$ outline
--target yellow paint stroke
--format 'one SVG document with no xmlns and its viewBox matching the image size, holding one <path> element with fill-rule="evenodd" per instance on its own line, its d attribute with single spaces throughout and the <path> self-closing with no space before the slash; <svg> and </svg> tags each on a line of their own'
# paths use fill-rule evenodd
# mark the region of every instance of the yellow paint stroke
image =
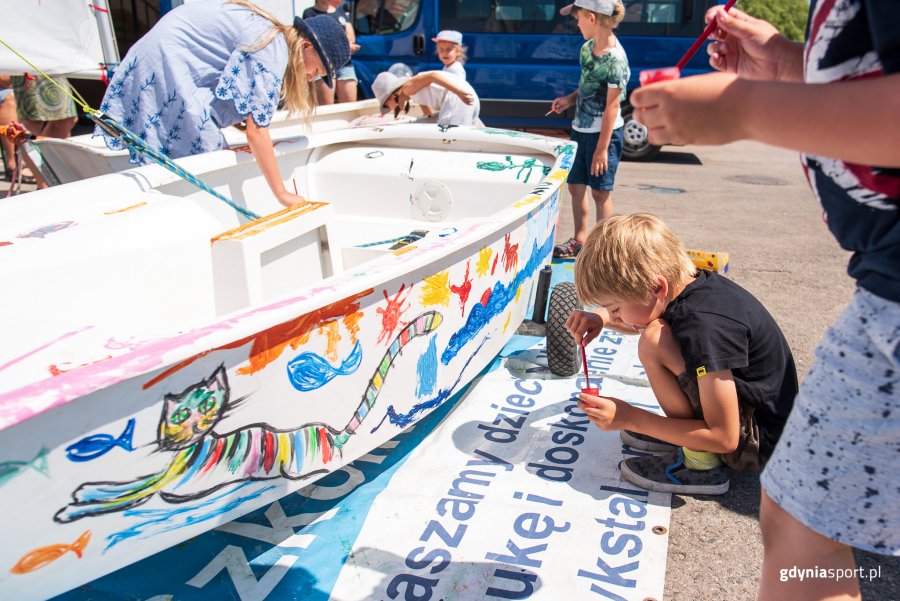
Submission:
<svg viewBox="0 0 900 601">
<path fill-rule="evenodd" d="M 541 200 L 543 197 L 535 195 L 534 196 L 530 196 L 523 199 L 517 202 L 513 205 L 516 209 L 533 203 Z"/>
<path fill-rule="evenodd" d="M 425 279 L 423 283 L 422 291 L 420 299 L 424 306 L 440 305 L 449 306 L 450 296 L 451 292 L 449 288 L 449 271 L 443 271 Z"/>
<path fill-rule="evenodd" d="M 104 214 L 109 215 L 121 213 L 138 208 L 147 204 L 146 200 L 141 202 L 122 208 L 104 212 Z"/>
<path fill-rule="evenodd" d="M 23 556 L 10 570 L 11 573 L 19 575 L 26 574 L 42 568 L 57 560 L 65 554 L 71 551 L 81 558 L 84 550 L 89 542 L 91 537 L 91 531 L 86 530 L 71 544 L 57 544 L 41 547 L 31 551 Z"/>
<path fill-rule="evenodd" d="M 292 220 L 327 205 L 323 203 L 306 201 L 293 205 L 275 213 L 247 223 L 222 233 L 212 238 L 211 243 L 215 243 L 220 241 L 244 239 L 263 232 L 270 228 Z"/>
<path fill-rule="evenodd" d="M 512 312 L 507 312 L 507 316 L 502 330 L 504 334 L 505 333 L 509 325 L 511 320 Z"/>
<path fill-rule="evenodd" d="M 413 245 L 407 245 L 396 250 L 392 252 L 395 256 L 399 256 L 406 253 L 416 249 L 417 247 Z"/>
<path fill-rule="evenodd" d="M 490 262 L 493 252 L 490 247 L 484 247 L 479 252 L 476 267 L 476 272 L 479 277 L 485 276 L 490 271 Z"/>
<path fill-rule="evenodd" d="M 517 287 L 515 295 L 515 301 L 518 302 L 520 298 L 521 294 L 522 287 L 521 286 Z"/>
</svg>

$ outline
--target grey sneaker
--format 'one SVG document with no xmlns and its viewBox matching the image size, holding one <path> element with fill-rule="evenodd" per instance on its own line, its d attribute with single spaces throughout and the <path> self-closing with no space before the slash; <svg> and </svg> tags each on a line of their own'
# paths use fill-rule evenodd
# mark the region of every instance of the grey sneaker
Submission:
<svg viewBox="0 0 900 601">
<path fill-rule="evenodd" d="M 683 494 L 696 494 L 717 495 L 727 493 L 729 486 L 729 476 L 724 465 L 706 471 L 692 470 L 684 466 L 682 449 L 678 447 L 675 451 L 666 454 L 637 457 L 626 459 L 620 464 L 621 476 L 629 482 L 647 490 Z"/>
<path fill-rule="evenodd" d="M 620 437 L 623 443 L 631 447 L 632 449 L 654 453 L 672 452 L 678 447 L 659 439 L 628 430 L 620 430 Z"/>
</svg>

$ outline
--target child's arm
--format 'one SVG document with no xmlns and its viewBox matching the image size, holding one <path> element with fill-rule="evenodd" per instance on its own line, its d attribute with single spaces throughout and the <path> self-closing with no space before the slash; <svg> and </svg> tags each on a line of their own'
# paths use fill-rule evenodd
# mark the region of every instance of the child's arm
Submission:
<svg viewBox="0 0 900 601">
<path fill-rule="evenodd" d="M 619 399 L 608 397 L 596 397 L 583 394 L 579 396 L 580 406 L 592 422 L 604 431 L 626 429 L 664 440 L 675 445 L 685 446 L 691 449 L 720 453 L 733 452 L 739 444 L 740 420 L 736 388 L 730 369 L 709 373 L 698 381 L 704 419 L 687 419 L 671 418 L 634 407 Z M 659 394 L 655 386 L 654 392 Z"/>
<path fill-rule="evenodd" d="M 607 92 L 606 105 L 601 120 L 601 128 L 597 145 L 592 158 L 591 167 L 591 175 L 598 177 L 606 173 L 608 169 L 608 152 L 614 124 L 619 111 L 621 90 L 618 88 L 609 87 Z"/>
<path fill-rule="evenodd" d="M 627 326 L 612 319 L 607 309 L 599 307 L 592 311 L 575 310 L 570 313 L 565 324 L 566 329 L 576 341 L 586 345 L 598 336 L 604 327 L 620 333 L 632 335 L 639 333 L 636 329 Z"/>
<path fill-rule="evenodd" d="M 353 27 L 348 20 L 344 25 L 345 33 L 348 39 L 351 53 L 354 53 L 360 49 L 360 45 L 356 43 L 355 31 Z"/>
<path fill-rule="evenodd" d="M 249 147 L 265 179 L 276 198 L 283 206 L 288 206 L 305 201 L 304 197 L 287 192 L 277 164 L 273 146 L 268 128 L 258 126 L 253 119 L 252 115 L 248 114 L 246 118 L 247 125 L 246 132 Z"/>
<path fill-rule="evenodd" d="M 552 101 L 551 108 L 551 112 L 560 114 L 575 104 L 577 99 L 578 89 L 568 95 L 556 98 Z"/>
<path fill-rule="evenodd" d="M 649 139 L 652 144 L 721 144 L 742 139 L 751 139 L 790 149 L 826 156 L 857 164 L 900 167 L 900 144 L 896 144 L 896 132 L 900 130 L 900 73 L 877 78 L 819 84 L 749 81 L 725 74 L 715 73 L 657 84 L 636 90 L 631 97 L 637 119 L 650 129 Z"/>
<path fill-rule="evenodd" d="M 465 104 L 470 105 L 474 103 L 475 97 L 465 89 L 457 85 L 455 76 L 446 74 L 440 71 L 425 71 L 413 76 L 403 86 L 405 95 L 411 96 L 433 83 L 445 88 L 459 97 Z"/>
</svg>

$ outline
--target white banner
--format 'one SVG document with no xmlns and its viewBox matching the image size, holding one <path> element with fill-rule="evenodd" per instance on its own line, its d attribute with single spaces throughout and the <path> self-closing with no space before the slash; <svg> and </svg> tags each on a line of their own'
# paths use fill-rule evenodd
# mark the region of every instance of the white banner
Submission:
<svg viewBox="0 0 900 601">
<path fill-rule="evenodd" d="M 480 599 L 491 598 L 550 600 L 591 598 L 624 599 L 662 598 L 670 512 L 670 495 L 643 491 L 619 479 L 617 464 L 630 449 L 624 448 L 617 432 L 601 432 L 577 408 L 575 396 L 584 382 L 578 379 L 538 379 L 547 372 L 533 364 L 530 372 L 522 373 L 523 359 L 536 358 L 534 349 L 506 361 L 505 366 L 486 375 L 437 429 L 416 448 L 385 489 L 376 498 L 330 596 L 345 601 L 376 599 Z M 658 408 L 650 387 L 627 382 L 640 372 L 636 354 L 636 339 L 607 332 L 589 350 L 590 372 L 626 376 L 590 378 L 604 393 L 649 408 Z"/>
</svg>

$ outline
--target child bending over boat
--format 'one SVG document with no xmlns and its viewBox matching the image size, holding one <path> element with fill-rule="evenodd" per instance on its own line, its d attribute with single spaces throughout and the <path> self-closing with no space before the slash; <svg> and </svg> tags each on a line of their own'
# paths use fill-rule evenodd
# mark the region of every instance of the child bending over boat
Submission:
<svg viewBox="0 0 900 601">
<path fill-rule="evenodd" d="M 220 129 L 246 121 L 247 142 L 271 190 L 281 204 L 288 206 L 304 200 L 301 196 L 288 192 L 280 175 L 268 127 L 281 98 L 289 112 L 310 115 L 315 106 L 310 81 L 320 75 L 330 87 L 337 71 L 350 57 L 349 43 L 343 29 L 333 18 L 325 16 L 295 20 L 293 26 L 282 24 L 263 10 L 243 0 L 221 2 L 199 2 L 182 5 L 165 15 L 152 29 L 131 48 L 118 67 L 104 97 L 100 110 L 172 159 L 222 149 L 227 145 Z M 124 149 L 124 144 L 97 128 L 94 135 L 103 135 L 110 149 Z M 146 161 L 131 148 L 131 162 L 141 164 Z"/>
<path fill-rule="evenodd" d="M 664 415 L 655 414 L 615 398 L 581 394 L 579 406 L 595 425 L 604 430 L 620 430 L 620 436 L 630 447 L 654 454 L 626 459 L 620 465 L 623 479 L 648 490 L 686 494 L 722 494 L 728 490 L 729 476 L 725 466 L 738 470 L 759 469 L 771 455 L 780 436 L 799 386 L 793 356 L 778 325 L 762 304 L 748 292 L 719 273 L 696 269 L 678 238 L 654 215 L 641 213 L 604 219 L 590 232 L 575 265 L 575 285 L 581 302 L 599 307 L 595 312 L 574 310 L 565 325 L 576 341 L 588 343 L 606 327 L 624 333 L 639 334 L 638 354 Z"/>
<path fill-rule="evenodd" d="M 419 104 L 426 115 L 435 114 L 439 125 L 481 125 L 479 118 L 480 104 L 477 94 L 468 82 L 448 71 L 426 71 L 411 76 L 395 74 L 389 70 L 379 74 L 371 85 L 382 110 L 393 111 L 396 119 L 401 111 L 408 112 L 410 99 Z"/>
</svg>

